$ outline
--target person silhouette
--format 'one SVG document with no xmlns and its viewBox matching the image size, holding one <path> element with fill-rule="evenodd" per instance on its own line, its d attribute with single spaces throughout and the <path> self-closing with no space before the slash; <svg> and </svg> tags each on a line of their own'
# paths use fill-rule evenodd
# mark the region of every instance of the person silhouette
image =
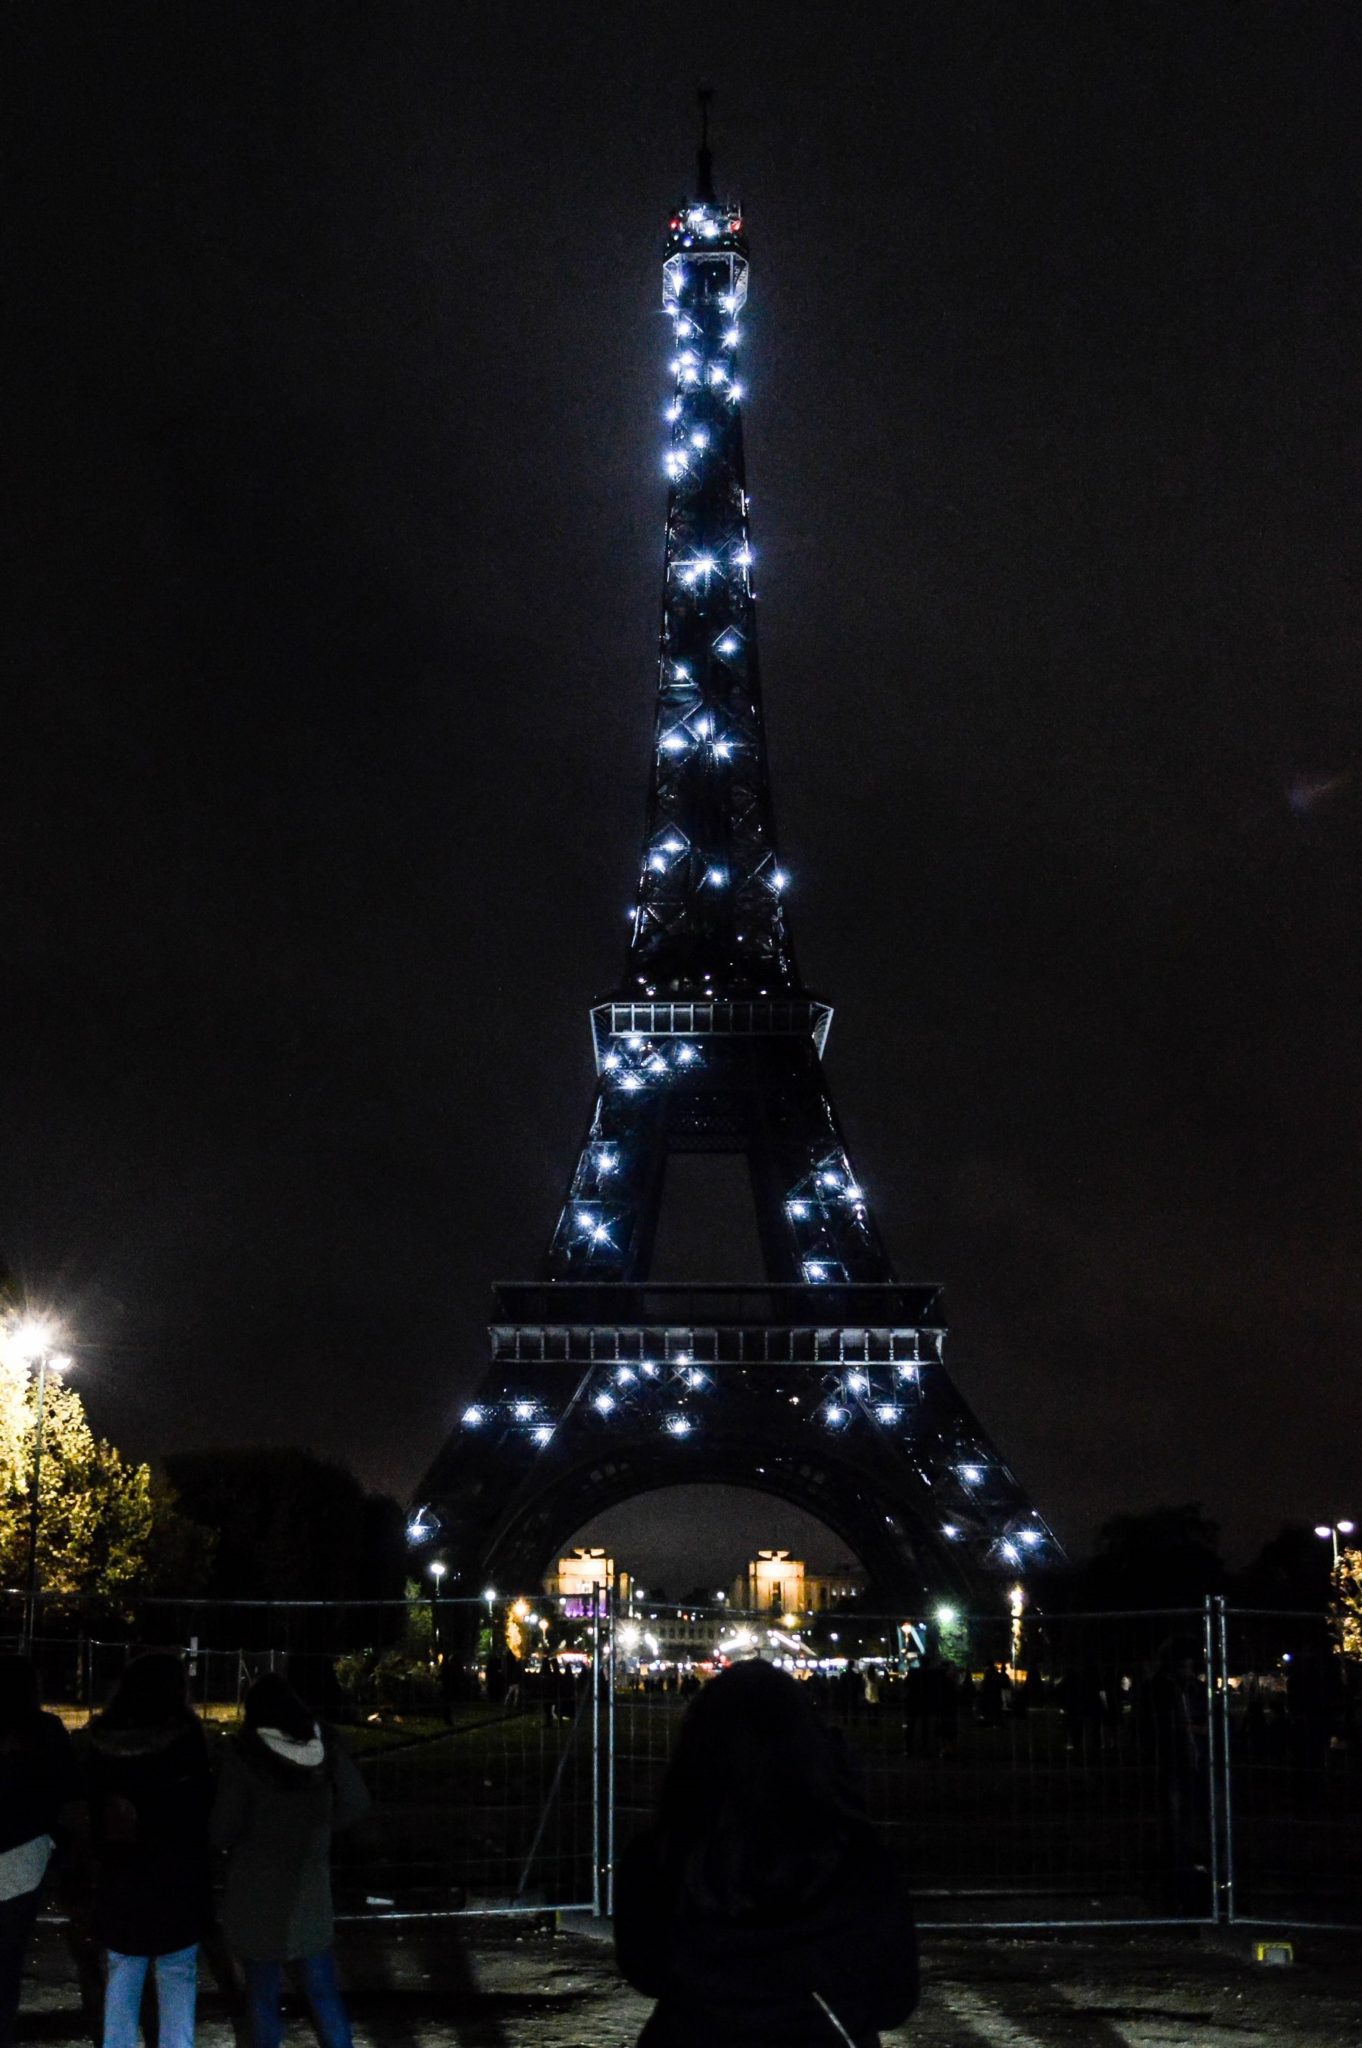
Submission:
<svg viewBox="0 0 1362 2048">
<path fill-rule="evenodd" d="M 818 1721 L 804 1687 L 770 1665 L 754 1662 L 734 1666 L 707 1684 L 687 1709 L 651 1826 L 630 1845 L 621 1860 L 614 1893 L 617 1964 L 628 1981 L 657 2002 L 640 2038 L 640 2048 L 754 2047 L 828 2048 L 839 2039 L 853 2048 L 878 2048 L 879 2030 L 907 2020 L 919 1996 L 916 1935 L 906 1879 L 865 1812 L 840 1749 Z"/>
</svg>

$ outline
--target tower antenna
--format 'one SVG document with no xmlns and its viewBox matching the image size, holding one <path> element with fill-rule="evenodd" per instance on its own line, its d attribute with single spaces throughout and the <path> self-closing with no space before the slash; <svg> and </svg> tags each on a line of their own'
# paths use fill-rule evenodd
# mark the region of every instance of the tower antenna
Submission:
<svg viewBox="0 0 1362 2048">
<path fill-rule="evenodd" d="M 709 143 L 709 109 L 713 96 L 713 90 L 701 87 L 697 91 L 697 100 L 700 111 L 700 139 L 698 151 L 697 198 L 702 202 L 713 203 L 715 198 L 712 169 L 712 159 Z"/>
</svg>

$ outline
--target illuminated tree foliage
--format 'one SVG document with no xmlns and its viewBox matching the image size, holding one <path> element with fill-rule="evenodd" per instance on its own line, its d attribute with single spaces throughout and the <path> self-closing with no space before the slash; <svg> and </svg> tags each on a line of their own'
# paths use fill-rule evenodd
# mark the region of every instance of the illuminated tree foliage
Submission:
<svg viewBox="0 0 1362 2048">
<path fill-rule="evenodd" d="M 1362 1550 L 1350 1548 L 1340 1553 L 1333 1577 L 1332 1617 L 1338 1629 L 1342 1653 L 1346 1658 L 1362 1661 Z"/>
<path fill-rule="evenodd" d="M 40 1581 L 45 1593 L 113 1595 L 143 1580 L 154 1548 L 158 1502 L 149 1466 L 127 1464 L 113 1445 L 94 1436 L 78 1393 L 49 1372 L 44 1399 L 38 1552 Z M 0 1585 L 19 1588 L 27 1582 L 29 1517 L 34 1472 L 37 1378 L 25 1363 L 0 1353 Z M 174 1514 L 171 1502 L 162 1499 L 166 1517 Z"/>
</svg>

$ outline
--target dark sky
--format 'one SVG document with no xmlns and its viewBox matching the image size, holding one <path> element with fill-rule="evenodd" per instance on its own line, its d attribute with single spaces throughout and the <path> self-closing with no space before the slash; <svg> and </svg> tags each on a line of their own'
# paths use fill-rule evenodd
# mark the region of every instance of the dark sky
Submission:
<svg viewBox="0 0 1362 2048">
<path fill-rule="evenodd" d="M 6 494 L 14 591 L 0 795 L 0 1259 L 69 1312 L 95 1417 L 131 1449 L 299 1440 L 405 1491 L 481 1369 L 489 1282 L 533 1273 L 549 1231 L 592 1087 L 586 1005 L 619 974 L 645 779 L 662 547 L 660 233 L 689 179 L 694 83 L 715 85 L 718 182 L 744 201 L 755 255 L 745 378 L 768 729 L 802 967 L 838 1007 L 828 1064 L 856 1161 L 905 1276 L 946 1283 L 956 1377 L 1064 1537 L 1079 1547 L 1110 1511 L 1201 1497 L 1240 1552 L 1288 1518 L 1362 1510 L 1358 938 L 1358 14 L 1347 4 L 652 5 L 25 5 L 7 9 Z"/>
</svg>

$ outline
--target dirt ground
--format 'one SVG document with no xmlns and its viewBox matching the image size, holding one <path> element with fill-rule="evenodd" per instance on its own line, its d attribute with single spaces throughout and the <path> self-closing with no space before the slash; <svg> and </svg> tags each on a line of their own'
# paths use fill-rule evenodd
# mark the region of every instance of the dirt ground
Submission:
<svg viewBox="0 0 1362 2048">
<path fill-rule="evenodd" d="M 891 2048 L 1230 2048 L 1362 2048 L 1362 1945 L 1354 1935 L 1296 1935 L 1294 1966 L 1274 1969 L 1253 1962 L 1251 1936 L 1237 1931 L 1172 1937 L 1154 1931 L 1045 1940 L 990 1937 L 924 1937 L 924 2003 L 908 2027 L 885 2037 Z M 606 1930 L 566 1915 L 556 1928 L 520 1922 L 418 1923 L 345 1928 L 340 1943 L 359 2048 L 624 2048 L 636 2040 L 650 2006 L 617 1980 Z M 33 1979 L 26 1988 L 19 2040 L 77 2048 L 89 2040 L 59 1930 L 44 1926 L 39 1934 Z M 204 2048 L 235 2048 L 233 2024 L 207 1965 L 203 1970 L 199 2039 Z M 306 2023 L 295 2013 L 288 2037 L 311 2040 Z"/>
</svg>

